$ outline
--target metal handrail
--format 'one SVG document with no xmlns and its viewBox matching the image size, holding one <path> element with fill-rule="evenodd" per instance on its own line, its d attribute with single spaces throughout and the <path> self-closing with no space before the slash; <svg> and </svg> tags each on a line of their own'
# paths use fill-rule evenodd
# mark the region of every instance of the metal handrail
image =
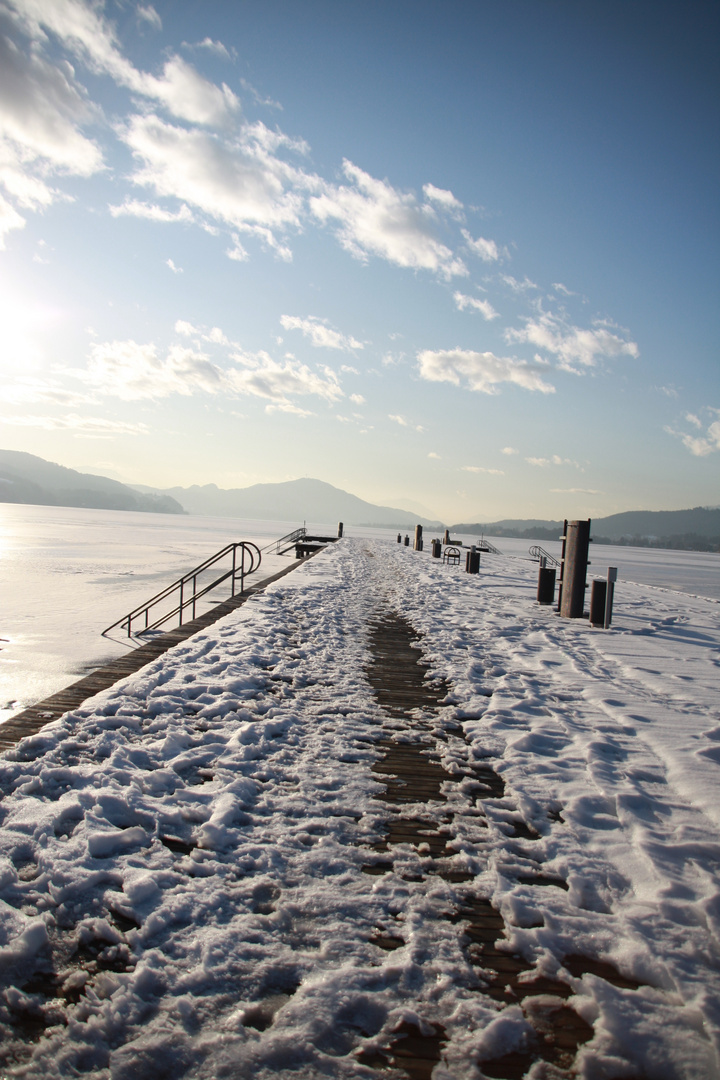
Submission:
<svg viewBox="0 0 720 1080">
<path fill-rule="evenodd" d="M 273 554 L 281 554 L 293 547 L 296 542 L 305 538 L 307 531 L 305 525 L 303 525 L 262 549 L 264 551 Z"/>
<path fill-rule="evenodd" d="M 560 561 L 549 553 L 539 545 L 534 545 L 529 548 L 529 553 L 532 558 L 538 560 L 545 559 L 547 564 L 548 563 L 555 566 L 560 566 Z"/>
<path fill-rule="evenodd" d="M 502 554 L 487 538 L 482 537 L 478 545 L 479 549 L 487 553 Z"/>
<path fill-rule="evenodd" d="M 104 630 L 101 636 L 106 636 L 117 627 L 126 631 L 129 638 L 133 636 L 133 623 L 144 617 L 144 624 L 136 635 L 156 629 L 174 616 L 178 616 L 178 625 L 183 626 L 183 614 L 187 608 L 192 607 L 192 619 L 196 617 L 196 602 L 224 582 L 231 578 L 231 597 L 236 596 L 236 585 L 239 577 L 241 595 L 244 590 L 245 578 L 259 568 L 262 558 L 261 550 L 252 542 L 242 541 L 229 544 L 186 574 Z M 198 576 L 232 553 L 232 566 L 212 582 L 198 589 Z M 150 610 L 171 597 L 179 590 L 179 596 L 169 611 L 150 622 Z M 185 587 L 192 583 L 192 590 L 188 596 Z M 249 566 L 245 561 L 249 557 Z M 238 550 L 240 555 L 238 566 Z"/>
</svg>

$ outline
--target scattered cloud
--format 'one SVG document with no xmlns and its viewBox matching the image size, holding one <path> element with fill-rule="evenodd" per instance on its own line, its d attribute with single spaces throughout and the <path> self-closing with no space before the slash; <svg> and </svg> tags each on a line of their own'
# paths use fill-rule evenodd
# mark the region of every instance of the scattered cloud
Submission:
<svg viewBox="0 0 720 1080">
<path fill-rule="evenodd" d="M 218 87 L 204 78 L 180 56 L 171 55 L 165 63 L 161 77 L 140 71 L 120 52 L 114 27 L 105 19 L 99 4 L 87 4 L 79 0 L 54 0 L 53 4 L 40 0 L 15 0 L 13 15 L 26 33 L 38 44 L 46 42 L 48 31 L 58 38 L 69 51 L 95 72 L 108 75 L 119 85 L 138 95 L 160 103 L 174 116 L 193 123 L 223 126 L 239 108 L 239 102 L 235 94 L 224 84 Z M 150 14 L 151 6 L 145 5 L 146 12 Z"/>
<path fill-rule="evenodd" d="M 187 205 L 182 204 L 178 210 L 172 211 L 154 204 L 149 204 L 136 199 L 126 198 L 121 205 L 109 205 L 109 211 L 113 217 L 126 216 L 131 216 L 162 223 L 191 223 L 195 220 Z"/>
<path fill-rule="evenodd" d="M 551 493 L 570 494 L 577 494 L 590 495 L 594 496 L 604 494 L 601 490 L 596 489 L 574 488 L 553 488 L 549 489 Z"/>
<path fill-rule="evenodd" d="M 680 439 L 682 443 L 694 457 L 703 457 L 720 450 L 720 409 L 708 408 L 706 411 L 718 418 L 711 421 L 702 435 L 695 435 L 677 430 L 669 426 L 664 429 L 667 433 Z M 703 421 L 694 414 L 687 413 L 685 419 L 702 432 L 705 425 Z"/>
<path fill-rule="evenodd" d="M 246 125 L 231 144 L 216 135 L 196 128 L 189 129 L 168 123 L 151 114 L 132 116 L 120 134 L 133 153 L 139 165 L 131 178 L 135 184 L 153 189 L 158 196 L 174 198 L 237 230 L 253 233 L 272 246 L 276 243 L 272 229 L 300 228 L 303 200 L 292 188 L 302 180 L 300 173 L 277 156 L 277 151 L 284 146 L 293 147 L 292 141 L 277 133 L 272 133 L 262 124 Z M 247 255 L 238 238 L 234 236 L 235 248 L 228 252 L 231 258 L 244 259 Z M 290 253 L 278 244 L 281 257 Z"/>
<path fill-rule="evenodd" d="M 438 460 L 442 460 L 440 455 L 434 452 L 429 452 L 427 456 L 429 457 L 427 458 Z"/>
<path fill-rule="evenodd" d="M 596 320 L 592 329 L 584 329 L 568 324 L 564 318 L 542 312 L 535 318 L 527 318 L 525 327 L 521 329 L 508 328 L 505 332 L 505 338 L 508 343 L 529 343 L 557 356 L 559 368 L 579 375 L 582 370 L 596 366 L 599 359 L 625 355 L 635 358 L 640 355 L 636 342 L 628 341 L 613 331 L 619 329 L 601 320 Z"/>
<path fill-rule="evenodd" d="M 166 264 L 173 273 L 178 274 L 183 273 L 183 269 L 177 266 L 171 258 L 166 259 Z"/>
<path fill-rule="evenodd" d="M 143 434 L 148 431 L 147 425 L 140 423 L 129 423 L 101 418 L 83 417 L 76 414 L 70 414 L 58 417 L 48 416 L 17 416 L 10 418 L 4 418 L 3 422 L 17 426 L 38 427 L 47 430 L 69 430 L 79 437 L 94 438 L 108 438 L 120 435 L 132 435 Z"/>
<path fill-rule="evenodd" d="M 517 449 L 509 446 L 502 448 L 501 453 L 509 456 L 518 454 L 519 452 Z"/>
<path fill-rule="evenodd" d="M 94 402 L 95 399 L 91 396 L 66 389 L 55 380 L 31 377 L 22 377 L 12 384 L 4 386 L 2 390 L 2 396 L 4 404 L 26 404 L 49 403 L 67 408 L 73 408 Z"/>
<path fill-rule="evenodd" d="M 536 290 L 540 287 L 533 282 L 526 276 L 522 282 L 510 275 L 501 275 L 501 279 L 505 284 L 509 286 L 512 291 L 519 294 L 532 290 Z"/>
<path fill-rule="evenodd" d="M 655 388 L 658 392 L 670 398 L 677 399 L 679 395 L 678 389 L 673 386 L 661 386 Z"/>
<path fill-rule="evenodd" d="M 388 414 L 388 418 L 402 427 L 411 428 L 416 431 L 422 433 L 425 429 L 420 425 L 416 425 L 407 420 L 404 416 L 397 414 Z"/>
<path fill-rule="evenodd" d="M 468 308 L 479 311 L 488 322 L 497 317 L 499 313 L 493 308 L 489 301 L 469 296 L 456 291 L 453 296 L 457 308 L 462 311 Z"/>
<path fill-rule="evenodd" d="M 202 41 L 198 42 L 193 46 L 187 46 L 187 43 L 182 43 L 187 47 L 191 47 L 205 49 L 227 60 L 231 60 L 231 56 L 227 48 L 222 42 L 213 40 L 207 35 Z"/>
<path fill-rule="evenodd" d="M 146 23 L 155 30 L 162 30 L 162 21 L 158 13 L 152 5 L 138 5 L 136 12 L 138 21 L 142 23 Z"/>
<path fill-rule="evenodd" d="M 228 384 L 226 374 L 204 354 L 181 346 L 171 346 L 164 358 L 159 357 L 154 344 L 139 344 L 132 340 L 124 340 L 91 345 L 88 368 L 84 371 L 74 371 L 70 373 L 103 392 L 125 401 L 162 398 L 174 394 L 189 396 L 198 390 L 216 394 Z"/>
<path fill-rule="evenodd" d="M 320 347 L 350 351 L 364 348 L 363 343 L 330 327 L 328 320 L 313 316 L 309 316 L 304 319 L 294 316 L 282 315 L 280 321 L 285 330 L 295 329 L 300 330 L 304 336 L 308 338 L 315 347 Z"/>
<path fill-rule="evenodd" d="M 83 90 L 74 79 L 74 72 L 69 65 L 58 66 L 46 60 L 35 51 L 26 56 L 9 37 L 0 34 L 0 183 L 16 206 L 0 196 L 0 240 L 9 230 L 22 228 L 26 222 L 17 207 L 38 211 L 67 196 L 49 183 L 51 177 L 61 175 L 88 177 L 103 168 L 103 157 L 99 146 L 80 131 L 82 126 L 96 119 L 97 112 L 88 102 Z"/>
<path fill-rule="evenodd" d="M 470 251 L 481 259 L 486 262 L 493 262 L 499 260 L 499 253 L 497 245 L 495 241 L 482 238 L 473 239 L 471 235 L 468 231 L 463 229 L 462 234 Z"/>
<path fill-rule="evenodd" d="M 423 187 L 423 192 L 427 200 L 436 203 L 442 208 L 456 214 L 463 210 L 463 203 L 456 198 L 451 191 L 439 188 L 427 182 Z"/>
<path fill-rule="evenodd" d="M 360 394 L 352 394 L 348 397 L 350 401 L 357 405 L 361 405 L 365 404 L 366 400 L 364 396 Z"/>
<path fill-rule="evenodd" d="M 553 283 L 552 287 L 555 291 L 560 293 L 568 297 L 576 296 L 577 294 L 566 287 L 564 284 L 557 282 L 558 283 Z"/>
<path fill-rule="evenodd" d="M 427 350 L 419 353 L 417 357 L 421 378 L 435 382 L 446 381 L 458 386 L 464 380 L 471 390 L 488 394 L 500 393 L 499 387 L 504 383 L 514 384 L 528 390 L 554 394 L 555 388 L 542 379 L 543 366 L 539 364 L 534 365 L 520 359 L 496 357 L 491 351 L 481 353 L 457 348 L 452 350 L 431 351 Z"/>
<path fill-rule="evenodd" d="M 505 475 L 504 471 L 499 469 L 476 466 L 461 466 L 461 471 L 466 471 L 466 472 L 501 476 Z"/>
<path fill-rule="evenodd" d="M 323 183 L 321 193 L 310 197 L 311 212 L 321 222 L 336 222 L 340 244 L 356 258 L 366 262 L 370 255 L 379 256 L 401 267 L 430 270 L 446 279 L 467 274 L 467 268 L 453 253 L 434 236 L 431 229 L 432 217 L 419 206 L 414 195 L 400 192 L 385 181 L 376 179 L 345 159 L 343 169 L 348 185 L 334 185 Z"/>
<path fill-rule="evenodd" d="M 543 457 L 526 457 L 525 460 L 531 465 L 537 467 L 546 468 L 552 466 L 570 465 L 576 468 L 580 468 L 579 463 L 571 459 L 563 458 L 557 454 L 549 458 Z"/>
</svg>

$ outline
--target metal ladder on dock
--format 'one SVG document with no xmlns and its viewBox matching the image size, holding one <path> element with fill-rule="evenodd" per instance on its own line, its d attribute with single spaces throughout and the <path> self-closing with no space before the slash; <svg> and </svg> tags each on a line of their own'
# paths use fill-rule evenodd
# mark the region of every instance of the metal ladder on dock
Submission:
<svg viewBox="0 0 720 1080">
<path fill-rule="evenodd" d="M 181 627 L 187 613 L 193 621 L 197 616 L 197 605 L 200 600 L 223 583 L 230 582 L 230 598 L 243 594 L 245 578 L 259 568 L 262 558 L 260 549 L 252 542 L 242 541 L 229 544 L 189 572 L 104 630 L 102 636 L 108 637 L 113 630 L 123 630 L 130 639 L 151 633 L 175 617 L 179 618 L 177 626 Z M 221 575 L 206 580 L 221 568 Z"/>
</svg>

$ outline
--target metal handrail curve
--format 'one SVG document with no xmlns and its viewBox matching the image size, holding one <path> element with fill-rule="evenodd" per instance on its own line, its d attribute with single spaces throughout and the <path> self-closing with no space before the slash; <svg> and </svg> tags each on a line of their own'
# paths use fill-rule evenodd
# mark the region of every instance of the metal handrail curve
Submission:
<svg viewBox="0 0 720 1080">
<path fill-rule="evenodd" d="M 534 545 L 529 548 L 529 554 L 533 559 L 540 560 L 544 558 L 547 564 L 558 566 L 560 565 L 560 561 L 554 556 L 549 553 L 539 545 Z"/>
<path fill-rule="evenodd" d="M 239 578 L 240 585 L 239 594 L 243 594 L 245 578 L 259 568 L 262 558 L 261 550 L 252 542 L 242 541 L 229 544 L 186 574 L 104 630 L 101 636 L 107 636 L 113 630 L 119 628 L 126 631 L 129 638 L 133 636 L 133 622 L 144 616 L 144 625 L 134 633 L 139 634 L 154 630 L 175 616 L 179 616 L 178 625 L 182 626 L 184 613 L 187 608 L 192 607 L 192 618 L 196 618 L 196 605 L 198 600 L 227 580 L 231 579 L 231 598 L 236 595 L 236 585 Z M 212 582 L 198 589 L 198 576 L 232 553 L 232 566 Z M 180 594 L 170 610 L 150 622 L 150 610 L 171 597 L 178 590 Z M 191 593 L 186 595 L 186 586 L 192 583 Z"/>
</svg>

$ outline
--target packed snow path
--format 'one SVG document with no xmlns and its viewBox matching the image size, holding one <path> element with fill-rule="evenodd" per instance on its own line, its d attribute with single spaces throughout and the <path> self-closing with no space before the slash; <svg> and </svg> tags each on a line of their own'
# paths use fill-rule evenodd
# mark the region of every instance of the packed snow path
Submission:
<svg viewBox="0 0 720 1080">
<path fill-rule="evenodd" d="M 346 539 L 222 620 L 6 754 L 0 765 L 0 979 L 5 1077 L 210 1078 L 425 1076 L 440 1080 L 524 1076 L 716 1078 L 720 1040 L 719 916 L 720 604 L 623 584 L 609 633 L 534 604 L 535 566 L 487 556 L 477 578 L 395 545 Z M 424 684 L 410 673 L 412 648 L 428 667 Z"/>
</svg>

